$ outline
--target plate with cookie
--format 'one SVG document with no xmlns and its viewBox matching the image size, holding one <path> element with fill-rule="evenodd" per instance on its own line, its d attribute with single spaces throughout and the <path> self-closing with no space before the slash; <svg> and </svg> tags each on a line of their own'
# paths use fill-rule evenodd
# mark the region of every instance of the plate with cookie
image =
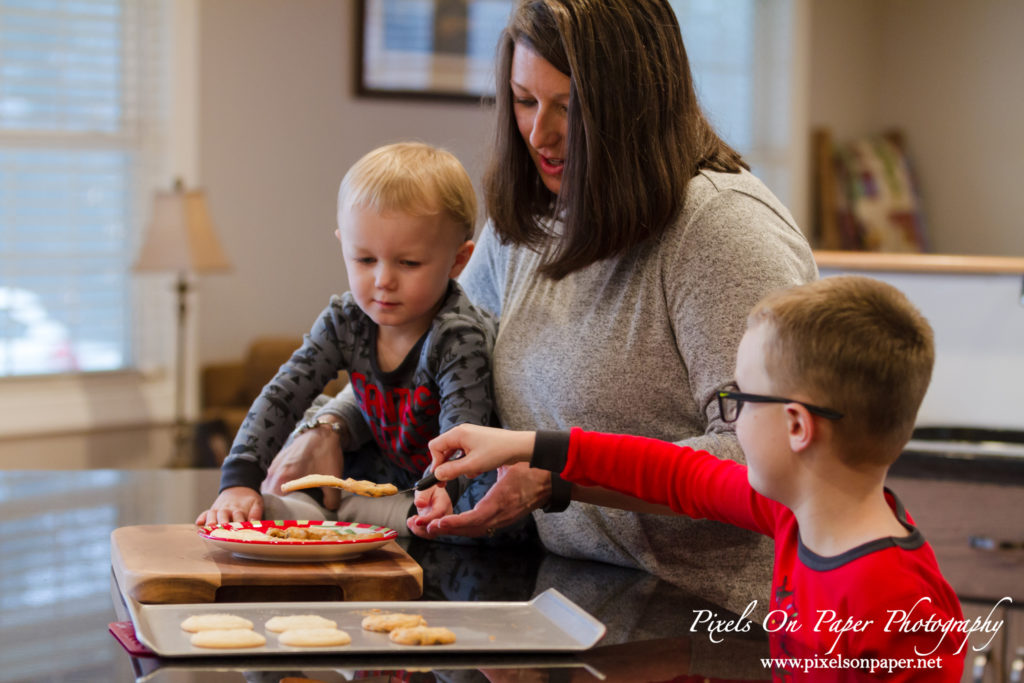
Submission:
<svg viewBox="0 0 1024 683">
<path fill-rule="evenodd" d="M 223 524 L 211 524 L 197 528 L 199 535 L 207 542 L 243 558 L 287 562 L 328 561 L 352 557 L 380 547 L 398 537 L 398 532 L 390 528 L 358 523 L 327 521 L 290 520 L 255 520 Z"/>
</svg>

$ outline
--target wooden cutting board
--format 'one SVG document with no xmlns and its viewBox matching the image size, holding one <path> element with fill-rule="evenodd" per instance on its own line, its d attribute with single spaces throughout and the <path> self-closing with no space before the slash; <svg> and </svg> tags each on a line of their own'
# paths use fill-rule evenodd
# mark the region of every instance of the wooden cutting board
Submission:
<svg viewBox="0 0 1024 683">
<path fill-rule="evenodd" d="M 121 592 L 141 603 L 175 604 L 225 602 L 308 601 L 337 600 L 356 601 L 411 600 L 422 596 L 423 570 L 395 541 L 352 558 L 325 562 L 273 562 L 240 558 L 203 540 L 191 524 L 130 526 L 115 529 L 111 535 L 111 560 L 114 574 Z"/>
</svg>

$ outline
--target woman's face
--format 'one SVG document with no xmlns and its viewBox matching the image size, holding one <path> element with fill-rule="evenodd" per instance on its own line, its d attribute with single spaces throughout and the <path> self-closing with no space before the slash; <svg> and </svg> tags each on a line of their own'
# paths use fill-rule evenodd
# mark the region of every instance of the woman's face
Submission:
<svg viewBox="0 0 1024 683">
<path fill-rule="evenodd" d="M 534 51 L 522 43 L 515 43 L 511 67 L 510 86 L 512 91 L 513 109 L 519 131 L 526 145 L 544 184 L 552 193 L 559 194 L 565 160 L 568 122 L 567 118 L 570 90 L 570 78 L 558 70 Z"/>
</svg>

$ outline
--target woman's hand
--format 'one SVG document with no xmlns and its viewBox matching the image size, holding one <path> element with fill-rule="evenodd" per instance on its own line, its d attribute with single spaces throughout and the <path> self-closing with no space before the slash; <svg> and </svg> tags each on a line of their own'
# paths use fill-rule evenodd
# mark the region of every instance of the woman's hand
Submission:
<svg viewBox="0 0 1024 683">
<path fill-rule="evenodd" d="M 425 538 L 433 537 L 427 530 L 427 526 L 436 519 L 452 514 L 453 506 L 449 495 L 443 486 L 435 486 L 423 491 L 417 491 L 414 496 L 414 502 L 418 512 L 407 520 L 407 526 L 412 534 Z"/>
<path fill-rule="evenodd" d="M 267 475 L 261 486 L 261 492 L 283 495 L 281 484 L 309 474 L 322 474 L 340 477 L 342 473 L 343 456 L 341 448 L 339 435 L 332 430 L 317 426 L 298 436 L 275 457 L 268 469 Z M 323 487 L 323 506 L 330 510 L 337 510 L 340 505 L 340 490 L 334 487 Z"/>
<path fill-rule="evenodd" d="M 492 534 L 497 529 L 522 519 L 534 508 L 541 507 L 550 496 L 550 473 L 533 470 L 523 463 L 531 458 L 535 440 L 535 432 L 521 432 L 464 424 L 453 428 L 428 443 L 433 459 L 433 470 L 439 481 L 444 482 L 463 475 L 472 478 L 490 470 L 498 469 L 497 481 L 472 510 L 452 516 L 449 500 L 447 510 L 435 509 L 431 500 L 431 510 L 423 511 L 409 522 L 410 532 L 425 538 L 434 538 L 441 535 L 483 536 Z M 446 462 L 459 449 L 466 455 L 457 461 Z"/>
<path fill-rule="evenodd" d="M 496 482 L 472 510 L 455 515 L 448 515 L 431 522 L 425 527 L 419 527 L 416 534 L 429 539 L 444 535 L 455 535 L 475 537 L 490 535 L 496 530 L 519 521 L 535 509 L 542 507 L 551 496 L 550 472 L 530 468 L 525 462 L 514 465 L 499 468 Z"/>
<path fill-rule="evenodd" d="M 261 495 L 253 489 L 244 486 L 228 487 L 221 491 L 210 508 L 199 515 L 196 520 L 196 525 L 216 524 L 226 524 L 230 522 L 240 522 L 261 519 L 263 511 L 263 501 Z"/>
<path fill-rule="evenodd" d="M 428 445 L 433 459 L 432 467 L 438 481 L 447 481 L 463 475 L 472 478 L 505 465 L 529 461 L 534 450 L 535 432 L 519 432 L 467 424 L 455 427 L 430 441 Z M 445 462 L 458 450 L 462 450 L 466 455 L 455 462 Z"/>
</svg>

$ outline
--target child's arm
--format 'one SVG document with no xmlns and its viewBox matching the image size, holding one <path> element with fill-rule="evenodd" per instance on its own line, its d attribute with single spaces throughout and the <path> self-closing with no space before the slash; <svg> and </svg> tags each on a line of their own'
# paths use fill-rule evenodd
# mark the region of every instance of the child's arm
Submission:
<svg viewBox="0 0 1024 683">
<path fill-rule="evenodd" d="M 494 320 L 488 315 L 475 311 L 457 288 L 455 295 L 447 305 L 452 309 L 442 314 L 436 337 L 435 362 L 430 363 L 439 393 L 438 429 L 441 434 L 458 424 L 486 425 L 491 423 L 493 412 L 493 390 L 491 374 L 491 353 L 495 330 Z M 424 528 L 435 520 L 456 512 L 464 512 L 470 504 L 470 498 L 461 495 L 471 486 L 463 480 L 454 482 L 447 488 L 436 487 L 415 494 L 414 500 L 417 512 L 407 523 L 413 534 L 430 537 Z M 487 488 L 487 482 L 479 482 L 479 488 Z"/>
<path fill-rule="evenodd" d="M 449 314 L 439 327 L 437 334 L 436 348 L 431 351 L 438 357 L 432 368 L 439 395 L 438 433 L 442 433 L 459 424 L 487 425 L 491 423 L 494 405 L 491 363 L 491 352 L 494 337 L 493 322 L 486 319 L 480 320 L 468 315 Z"/>
<path fill-rule="evenodd" d="M 553 432 L 515 432 L 462 425 L 432 440 L 430 446 L 438 479 L 444 481 L 459 475 L 472 476 L 499 466 L 529 460 L 532 466 L 561 472 L 566 479 L 585 486 L 598 486 L 634 496 L 695 518 L 709 518 L 765 533 L 771 533 L 769 509 L 773 504 L 754 492 L 747 481 L 745 467 L 700 451 L 653 439 L 631 436 L 603 434 L 575 429 L 569 434 Z M 467 454 L 457 461 L 446 462 L 458 448 Z"/>
<path fill-rule="evenodd" d="M 569 444 L 563 448 L 565 462 L 561 476 L 584 486 L 599 486 L 638 497 L 650 502 L 670 507 L 673 511 L 697 519 L 712 519 L 771 535 L 774 528 L 773 509 L 778 505 L 755 492 L 748 482 L 746 466 L 685 446 L 645 437 L 587 432 L 574 427 L 567 440 L 564 434 L 554 433 L 550 438 L 544 433 L 538 436 L 538 443 L 560 437 Z M 550 447 L 553 451 L 559 446 L 555 443 Z"/>
<path fill-rule="evenodd" d="M 350 316 L 346 309 L 346 298 L 332 297 L 331 302 L 318 317 L 302 345 L 281 367 L 277 374 L 263 389 L 251 407 L 233 443 L 221 472 L 221 491 L 234 487 L 247 487 L 257 494 L 272 460 L 284 444 L 306 409 L 329 382 L 335 378 L 339 370 L 348 368 L 348 359 L 343 355 L 342 348 L 352 348 L 353 333 L 349 328 Z"/>
<path fill-rule="evenodd" d="M 350 381 L 334 398 L 322 395 L 314 402 L 314 406 L 304 414 L 304 419 L 315 420 L 324 417 L 332 417 L 345 424 L 348 437 L 346 447 L 352 449 L 357 448 L 373 440 L 373 436 L 369 426 L 361 410 L 353 389 L 353 385 Z"/>
</svg>

